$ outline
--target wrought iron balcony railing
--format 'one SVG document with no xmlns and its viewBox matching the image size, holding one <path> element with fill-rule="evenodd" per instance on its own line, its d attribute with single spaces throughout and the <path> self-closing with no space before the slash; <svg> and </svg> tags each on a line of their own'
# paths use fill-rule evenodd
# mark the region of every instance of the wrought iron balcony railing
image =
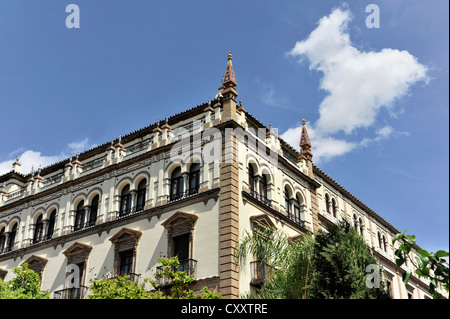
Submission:
<svg viewBox="0 0 450 319">
<path fill-rule="evenodd" d="M 170 202 L 178 200 L 191 196 L 198 194 L 198 189 L 197 187 L 195 188 L 190 188 L 187 190 L 183 192 L 179 192 L 172 194 L 171 193 L 168 197 L 168 201 Z"/>
<path fill-rule="evenodd" d="M 54 299 L 85 299 L 87 296 L 87 294 L 89 287 L 85 286 L 81 286 L 78 288 L 68 288 L 60 290 L 54 292 Z"/>
<path fill-rule="evenodd" d="M 271 207 L 271 200 L 267 198 L 263 195 L 259 193 L 255 190 L 254 189 L 250 189 L 250 194 L 251 196 L 259 201 L 265 205 L 269 207 Z"/>
<path fill-rule="evenodd" d="M 291 213 L 288 213 L 288 218 L 294 222 L 302 227 L 305 227 L 305 222 L 302 220 L 297 216 Z"/>
<path fill-rule="evenodd" d="M 179 261 L 180 265 L 177 269 L 171 269 L 174 271 L 185 271 L 189 277 L 194 278 L 195 280 L 196 274 L 197 264 L 197 260 L 191 259 L 184 259 Z M 160 278 L 156 277 L 156 282 L 161 286 L 172 284 L 172 279 L 170 278 L 164 277 Z M 156 268 L 156 274 L 160 274 L 164 271 L 164 267 L 160 266 Z"/>
<path fill-rule="evenodd" d="M 130 273 L 126 274 L 120 274 L 121 277 L 129 276 L 128 277 L 129 280 L 134 282 L 138 282 L 139 278 L 140 278 L 141 274 L 133 273 Z M 115 277 L 109 278 L 113 280 L 118 278 L 118 276 L 113 276 Z"/>
</svg>

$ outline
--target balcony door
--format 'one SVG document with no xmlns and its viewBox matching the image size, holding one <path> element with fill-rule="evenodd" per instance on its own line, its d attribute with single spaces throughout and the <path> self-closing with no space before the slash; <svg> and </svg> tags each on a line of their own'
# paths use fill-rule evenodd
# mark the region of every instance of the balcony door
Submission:
<svg viewBox="0 0 450 319">
<path fill-rule="evenodd" d="M 131 275 L 133 271 L 133 266 L 134 254 L 133 250 L 127 250 L 129 251 L 121 252 L 120 255 L 120 265 L 119 274 L 120 276 Z"/>
<path fill-rule="evenodd" d="M 174 246 L 174 255 L 178 257 L 179 260 L 184 260 L 189 258 L 189 233 L 182 235 L 174 237 L 173 236 Z"/>
</svg>

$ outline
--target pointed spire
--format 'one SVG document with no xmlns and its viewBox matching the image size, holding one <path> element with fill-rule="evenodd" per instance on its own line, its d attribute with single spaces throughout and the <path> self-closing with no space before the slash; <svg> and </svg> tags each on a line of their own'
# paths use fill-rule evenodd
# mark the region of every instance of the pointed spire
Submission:
<svg viewBox="0 0 450 319">
<path fill-rule="evenodd" d="M 311 146 L 312 146 L 310 141 L 306 126 L 306 122 L 304 118 L 302 121 L 302 128 L 300 140 L 300 144 L 299 144 L 302 150 L 302 154 L 306 156 L 307 158 L 309 157 L 310 159 L 313 155 L 311 151 Z"/>
<path fill-rule="evenodd" d="M 311 148 L 311 144 L 308 133 L 306 127 L 306 122 L 304 118 L 302 121 L 302 128 L 300 142 L 300 146 L 303 150 L 306 148 Z"/>
<path fill-rule="evenodd" d="M 225 88 L 230 87 L 236 87 L 237 85 L 236 77 L 235 74 L 232 62 L 232 55 L 230 51 L 228 54 L 228 60 L 225 73 L 223 79 L 222 78 L 222 83 Z"/>
</svg>

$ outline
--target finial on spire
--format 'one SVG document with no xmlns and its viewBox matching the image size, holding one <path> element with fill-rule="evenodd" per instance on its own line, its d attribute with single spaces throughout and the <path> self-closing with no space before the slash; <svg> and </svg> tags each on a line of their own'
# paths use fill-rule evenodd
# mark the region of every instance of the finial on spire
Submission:
<svg viewBox="0 0 450 319">
<path fill-rule="evenodd" d="M 229 50 L 228 56 L 228 60 L 225 73 L 223 78 L 222 83 L 225 88 L 230 87 L 236 87 L 237 85 L 236 77 L 235 74 L 232 62 L 232 56 L 230 51 Z"/>
<path fill-rule="evenodd" d="M 304 118 L 302 121 L 302 128 L 300 142 L 300 146 L 303 150 L 311 148 L 311 144 L 308 133 L 306 127 L 306 122 Z"/>
<path fill-rule="evenodd" d="M 306 122 L 305 119 L 302 119 L 302 128 L 301 133 L 300 144 L 299 144 L 302 150 L 302 152 L 307 158 L 311 158 L 313 155 L 311 151 L 311 146 L 312 146 L 310 141 L 306 126 Z"/>
</svg>

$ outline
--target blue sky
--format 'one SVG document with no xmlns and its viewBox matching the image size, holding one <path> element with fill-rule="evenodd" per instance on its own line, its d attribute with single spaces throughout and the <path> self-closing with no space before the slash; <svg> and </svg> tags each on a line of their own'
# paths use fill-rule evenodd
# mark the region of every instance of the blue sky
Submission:
<svg viewBox="0 0 450 319">
<path fill-rule="evenodd" d="M 408 229 L 417 236 L 420 245 L 428 250 L 448 249 L 449 235 L 449 33 L 448 1 L 385 0 L 361 1 L 231 1 L 57 0 L 0 0 L 0 174 L 8 171 L 17 154 L 22 154 L 23 169 L 47 165 L 150 124 L 171 115 L 200 104 L 215 96 L 225 69 L 227 52 L 231 50 L 238 84 L 237 90 L 246 110 L 268 126 L 270 121 L 288 142 L 297 148 L 301 119 L 307 119 L 316 164 L 356 196 L 400 230 Z M 66 29 L 66 6 L 73 3 L 80 7 L 80 29 Z M 371 3 L 378 5 L 380 12 L 380 28 L 366 28 L 366 6 Z"/>
</svg>

